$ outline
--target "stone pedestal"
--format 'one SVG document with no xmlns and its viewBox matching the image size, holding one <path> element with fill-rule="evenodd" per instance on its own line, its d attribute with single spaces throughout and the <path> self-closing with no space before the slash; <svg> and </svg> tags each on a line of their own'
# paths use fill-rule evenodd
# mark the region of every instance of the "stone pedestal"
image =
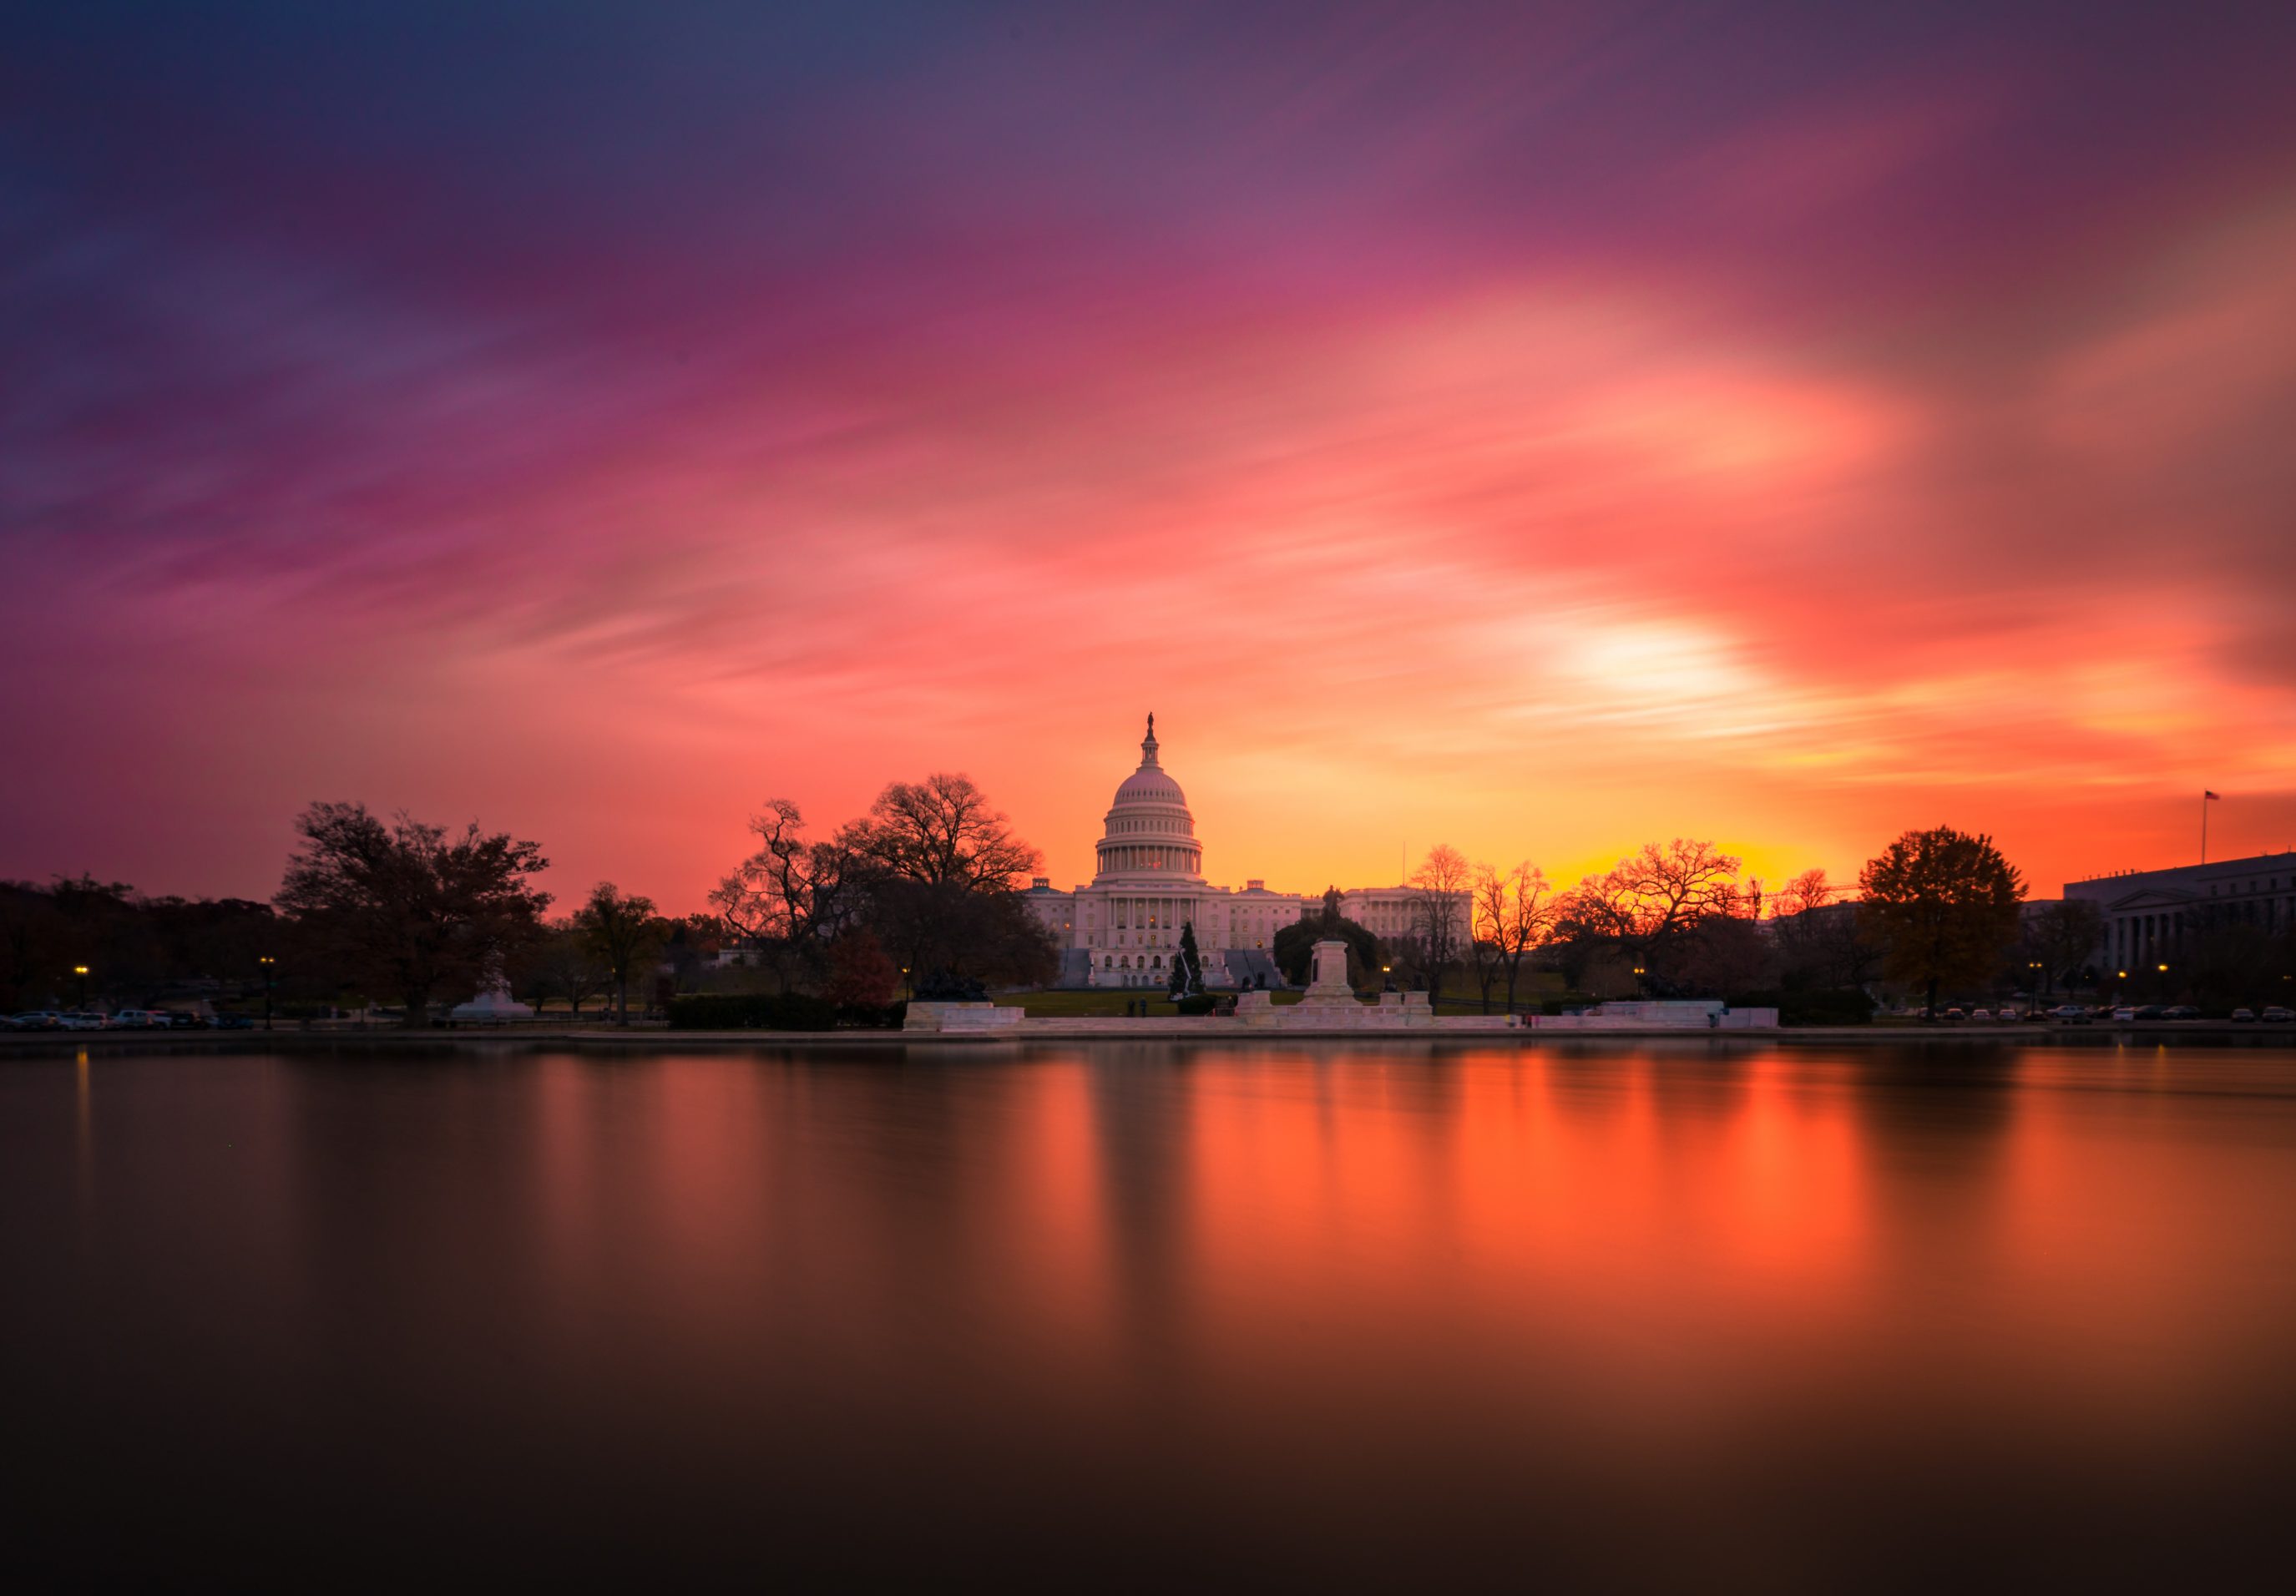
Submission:
<svg viewBox="0 0 2296 1596">
<path fill-rule="evenodd" d="M 1273 994 L 1264 990 L 1253 990 L 1241 993 L 1236 999 L 1235 1017 L 1249 1026 L 1271 1027 L 1279 1023 L 1279 1012 L 1273 1002 Z"/>
<path fill-rule="evenodd" d="M 1357 1015 L 1364 1010 L 1349 982 L 1347 973 L 1348 944 L 1341 940 L 1328 939 L 1317 942 L 1312 950 L 1311 979 L 1298 1009 L 1313 1013 L 1327 1013 L 1341 1010 Z"/>
</svg>

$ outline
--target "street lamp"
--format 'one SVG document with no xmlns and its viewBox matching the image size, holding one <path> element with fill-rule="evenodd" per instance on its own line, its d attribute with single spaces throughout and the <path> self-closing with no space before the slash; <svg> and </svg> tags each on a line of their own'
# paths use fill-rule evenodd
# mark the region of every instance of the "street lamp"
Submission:
<svg viewBox="0 0 2296 1596">
<path fill-rule="evenodd" d="M 83 1012 L 86 1011 L 87 998 L 87 982 L 90 968 L 83 963 L 74 966 L 74 973 L 78 978 L 78 1007 Z"/>
<path fill-rule="evenodd" d="M 275 961 L 271 955 L 261 955 L 258 960 L 264 979 L 264 1030 L 268 1033 L 273 1029 L 272 1016 L 272 1003 L 273 972 Z"/>
</svg>

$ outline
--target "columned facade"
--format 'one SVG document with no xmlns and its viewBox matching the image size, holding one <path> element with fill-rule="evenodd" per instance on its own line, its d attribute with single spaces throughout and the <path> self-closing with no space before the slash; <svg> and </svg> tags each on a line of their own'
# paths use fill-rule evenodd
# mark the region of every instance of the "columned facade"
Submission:
<svg viewBox="0 0 2296 1596">
<path fill-rule="evenodd" d="M 2177 965 L 2204 929 L 2237 924 L 2253 926 L 2268 936 L 2296 923 L 2296 853 L 2262 855 L 2148 872 L 2133 872 L 2066 884 L 2064 896 L 2096 902 L 2103 917 L 2100 972 L 2111 979 Z"/>
</svg>

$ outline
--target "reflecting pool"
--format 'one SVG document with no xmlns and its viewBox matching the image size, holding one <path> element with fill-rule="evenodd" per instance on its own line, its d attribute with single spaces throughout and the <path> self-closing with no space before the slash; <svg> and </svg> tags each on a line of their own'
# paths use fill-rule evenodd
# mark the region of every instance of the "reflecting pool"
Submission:
<svg viewBox="0 0 2296 1596">
<path fill-rule="evenodd" d="M 1673 1044 L 1039 1047 L 678 1052 L 466 1051 L 17 1057 L 0 1061 L 0 1338 L 9 1452 L 33 1477 L 7 1501 L 6 1561 L 45 1579 L 400 1586 L 411 1582 L 1059 1579 L 1095 1586 L 1290 1583 L 1842 1588 L 2013 1580 L 2211 1583 L 2288 1551 L 2285 1471 L 2296 1460 L 2296 1052 L 2266 1046 L 1797 1045 Z"/>
</svg>

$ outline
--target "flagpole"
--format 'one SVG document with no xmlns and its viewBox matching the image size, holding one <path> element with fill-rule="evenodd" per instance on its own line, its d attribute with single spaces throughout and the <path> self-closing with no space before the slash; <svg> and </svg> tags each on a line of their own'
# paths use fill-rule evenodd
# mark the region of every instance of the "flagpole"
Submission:
<svg viewBox="0 0 2296 1596">
<path fill-rule="evenodd" d="M 2214 794 L 2204 791 L 2202 802 L 2202 821 L 2201 840 L 2201 855 L 2200 863 L 2204 866 L 2206 859 L 2208 803 Z"/>
</svg>

